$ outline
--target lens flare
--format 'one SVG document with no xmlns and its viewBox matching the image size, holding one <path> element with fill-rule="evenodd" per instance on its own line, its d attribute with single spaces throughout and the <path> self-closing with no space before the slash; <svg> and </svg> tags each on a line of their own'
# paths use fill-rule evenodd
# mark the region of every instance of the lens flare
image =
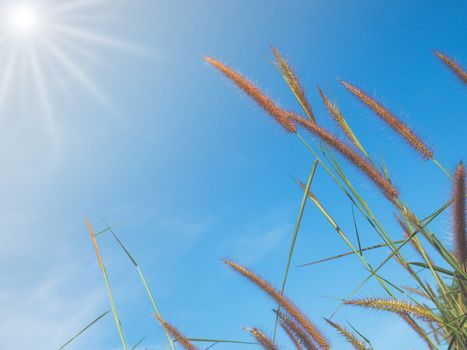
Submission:
<svg viewBox="0 0 467 350">
<path fill-rule="evenodd" d="M 8 27 L 12 33 L 17 34 L 26 35 L 33 34 L 38 31 L 41 23 L 41 15 L 39 9 L 32 4 L 26 3 L 24 4 L 18 4 L 11 7 L 7 12 L 7 19 Z"/>
</svg>

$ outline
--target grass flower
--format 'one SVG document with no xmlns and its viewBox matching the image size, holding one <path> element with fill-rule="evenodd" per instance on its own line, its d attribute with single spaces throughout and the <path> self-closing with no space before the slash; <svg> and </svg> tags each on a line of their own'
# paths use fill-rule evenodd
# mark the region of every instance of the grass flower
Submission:
<svg viewBox="0 0 467 350">
<path fill-rule="evenodd" d="M 287 118 L 287 113 L 276 104 L 257 87 L 251 82 L 229 67 L 217 60 L 206 55 L 205 60 L 232 81 L 243 91 L 249 96 L 280 124 L 284 128 L 289 132 L 295 132 L 297 127 Z"/>
<path fill-rule="evenodd" d="M 184 349 L 189 350 L 196 350 L 197 348 L 184 336 L 173 326 L 164 320 L 160 317 L 157 317 L 157 319 L 168 333 L 172 335 L 172 337 L 178 341 Z"/>
<path fill-rule="evenodd" d="M 436 50 L 434 52 L 437 57 L 447 66 L 466 84 L 467 84 L 467 72 L 455 61 L 444 54 Z"/>
<path fill-rule="evenodd" d="M 326 108 L 331 116 L 337 123 L 344 133 L 352 143 L 354 143 L 357 148 L 368 158 L 369 157 L 367 153 L 350 127 L 343 116 L 337 105 L 332 103 L 319 86 L 318 91 L 321 97 Z"/>
<path fill-rule="evenodd" d="M 391 299 L 367 298 L 362 299 L 350 300 L 345 300 L 343 304 L 358 306 L 391 312 L 396 313 L 400 315 L 409 315 L 418 319 L 426 321 L 437 321 L 437 319 L 431 311 L 421 306 L 403 301 Z"/>
<path fill-rule="evenodd" d="M 280 307 L 287 311 L 288 314 L 311 336 L 322 349 L 327 350 L 331 347 L 330 346 L 327 340 L 323 335 L 301 311 L 290 301 L 277 290 L 271 286 L 268 282 L 262 279 L 258 276 L 244 267 L 229 260 L 224 260 L 224 262 L 234 270 L 241 274 L 255 284 L 278 303 Z"/>
<path fill-rule="evenodd" d="M 453 210 L 454 237 L 455 245 L 455 253 L 458 260 L 466 269 L 467 265 L 467 243 L 465 219 L 465 168 L 462 162 L 457 167 L 454 178 Z"/>
<path fill-rule="evenodd" d="M 255 338 L 262 347 L 267 350 L 278 350 L 277 346 L 272 342 L 273 341 L 262 332 L 256 328 L 252 328 L 252 329 L 247 328 L 247 332 L 248 330 Z"/>
<path fill-rule="evenodd" d="M 368 350 L 367 346 L 366 345 L 363 341 L 359 339 L 351 332 L 345 328 L 337 324 L 329 319 L 325 319 L 328 323 L 329 324 L 338 331 L 340 335 L 341 335 L 351 344 L 354 349 L 359 350 Z"/>
<path fill-rule="evenodd" d="M 307 129 L 309 131 L 331 146 L 340 153 L 358 168 L 380 188 L 389 200 L 394 201 L 398 196 L 398 191 L 387 179 L 376 170 L 372 164 L 362 157 L 351 148 L 329 132 L 313 123 L 295 114 L 290 113 L 290 119 L 296 122 Z"/>
<path fill-rule="evenodd" d="M 280 319 L 280 323 L 284 329 L 289 329 L 296 338 L 298 339 L 305 349 L 310 350 L 316 350 L 318 349 L 314 342 L 313 338 L 303 329 L 301 325 L 291 318 L 286 315 L 282 312 L 275 310 L 273 311 L 278 315 Z"/>
<path fill-rule="evenodd" d="M 401 315 L 402 319 L 414 330 L 414 332 L 418 334 L 421 339 L 425 342 L 430 350 L 434 350 L 433 344 L 427 335 L 423 328 L 420 327 L 410 316 L 406 315 Z"/>
<path fill-rule="evenodd" d="M 297 76 L 293 70 L 290 66 L 287 60 L 282 56 L 278 50 L 272 47 L 272 51 L 275 58 L 278 66 L 282 72 L 284 78 L 287 83 L 301 105 L 308 117 L 315 123 L 315 118 L 310 104 L 307 98 L 306 99 L 305 91 Z"/>
<path fill-rule="evenodd" d="M 285 323 L 281 321 L 280 324 L 280 325 L 290 340 L 294 346 L 296 350 L 302 350 L 302 348 L 299 341 L 296 337 L 293 332 Z"/>
<path fill-rule="evenodd" d="M 341 83 L 364 104 L 371 109 L 386 122 L 389 126 L 403 137 L 409 144 L 413 148 L 418 152 L 426 159 L 433 159 L 433 153 L 425 143 L 406 125 L 381 104 L 363 92 L 358 88 L 342 80 Z"/>
</svg>

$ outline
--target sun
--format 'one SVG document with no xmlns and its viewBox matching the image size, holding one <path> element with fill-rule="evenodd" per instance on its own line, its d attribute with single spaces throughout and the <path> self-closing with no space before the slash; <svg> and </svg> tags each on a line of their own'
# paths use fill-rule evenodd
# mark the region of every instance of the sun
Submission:
<svg viewBox="0 0 467 350">
<path fill-rule="evenodd" d="M 99 85 L 96 77 L 102 67 L 106 67 L 117 52 L 141 53 L 145 50 L 118 38 L 115 33 L 121 33 L 123 17 L 127 0 L 0 0 L 0 127 L 14 119 L 15 123 L 30 123 L 32 118 L 41 118 L 38 123 L 47 130 L 53 140 L 59 134 L 56 118 L 64 118 L 64 114 L 60 113 L 61 108 L 67 108 L 63 101 L 71 101 L 76 96 L 88 95 L 94 98 L 98 104 L 114 113 L 118 113 L 113 101 Z"/>
<path fill-rule="evenodd" d="M 6 14 L 7 26 L 11 33 L 17 35 L 30 35 L 36 33 L 40 28 L 43 17 L 42 14 L 37 6 L 31 3 L 21 3 L 19 4 L 11 5 L 11 7 L 7 9 Z"/>
</svg>

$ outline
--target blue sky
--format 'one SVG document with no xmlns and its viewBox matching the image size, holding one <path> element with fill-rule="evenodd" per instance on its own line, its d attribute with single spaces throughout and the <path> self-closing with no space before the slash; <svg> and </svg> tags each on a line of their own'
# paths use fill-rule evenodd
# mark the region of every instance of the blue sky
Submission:
<svg viewBox="0 0 467 350">
<path fill-rule="evenodd" d="M 341 87 L 336 78 L 347 79 L 374 95 L 428 140 L 439 160 L 450 170 L 466 154 L 465 133 L 466 88 L 431 54 L 435 47 L 467 66 L 467 4 L 463 1 L 315 1 L 147 1 L 69 1 L 68 16 L 61 19 L 66 24 L 95 36 L 66 36 L 56 39 L 74 65 L 43 55 L 43 90 L 34 87 L 34 73 L 18 68 L 2 88 L 9 92 L 0 107 L 0 190 L 2 219 L 0 225 L 0 345 L 3 349 L 34 348 L 40 350 L 57 348 L 74 333 L 109 306 L 95 256 L 82 217 L 84 212 L 98 231 L 103 222 L 120 223 L 115 230 L 138 260 L 157 297 L 163 315 L 190 336 L 249 340 L 240 326 L 260 326 L 271 334 L 273 325 L 272 302 L 220 263 L 225 256 L 247 265 L 279 285 L 302 194 L 290 176 L 306 180 L 314 159 L 294 137 L 289 136 L 201 59 L 207 54 L 225 61 L 256 82 L 282 106 L 299 111 L 298 106 L 271 62 L 270 43 L 282 51 L 300 76 L 321 124 L 339 134 L 323 109 L 314 86 L 318 83 L 340 106 L 349 123 L 376 159 L 384 158 L 404 199 L 422 216 L 431 213 L 450 196 L 450 181 L 431 163 L 424 162 Z M 287 294 L 323 328 L 322 317 L 332 314 L 339 302 L 367 276 L 356 259 L 347 258 L 310 268 L 292 269 Z M 150 315 L 150 305 L 130 263 L 108 235 L 99 240 L 126 333 L 131 344 L 146 335 L 145 346 L 162 350 L 163 334 Z M 344 308 L 335 319 L 350 322 L 371 339 L 376 349 L 422 349 L 417 337 L 396 318 L 383 314 Z M 292 265 L 348 251 L 344 244 L 316 209 L 308 202 Z M 320 167 L 312 188 L 344 229 L 353 234 L 351 207 Z M 119 349 L 119 340 L 111 317 L 106 317 L 69 349 Z M 402 235 L 381 195 L 347 165 L 346 170 L 396 237 Z M 450 215 L 442 215 L 433 225 L 434 231 L 449 243 Z M 380 243 L 376 235 L 357 216 L 364 245 Z M 409 278 L 392 265 L 382 273 L 403 283 Z M 371 282 L 359 295 L 383 296 L 379 286 Z M 4 67 L 8 57 L 8 45 L 1 43 L 0 65 Z M 325 329 L 337 349 L 346 347 L 331 330 Z M 28 60 L 28 51 L 20 51 L 18 67 Z M 377 265 L 383 256 L 371 252 L 368 258 Z M 58 0 L 38 1 L 45 7 L 58 5 Z M 3 10 L 13 2 L 0 1 Z M 40 92 L 47 91 L 47 100 L 41 99 Z M 281 336 L 280 345 L 288 345 L 286 338 Z"/>
</svg>

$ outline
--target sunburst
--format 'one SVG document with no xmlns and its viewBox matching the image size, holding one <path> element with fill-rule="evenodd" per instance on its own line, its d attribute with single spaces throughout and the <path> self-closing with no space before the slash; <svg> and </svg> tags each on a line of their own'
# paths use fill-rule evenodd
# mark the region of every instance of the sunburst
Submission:
<svg viewBox="0 0 467 350">
<path fill-rule="evenodd" d="M 113 108 L 112 101 L 92 78 L 85 69 L 97 63 L 102 63 L 106 47 L 124 50 L 140 50 L 135 46 L 105 33 L 106 25 L 123 3 L 119 0 L 0 0 L 0 122 L 9 117 L 24 104 L 37 105 L 37 109 L 46 120 L 45 124 L 51 134 L 55 133 L 56 104 L 50 96 L 79 86 L 103 105 Z"/>
</svg>

